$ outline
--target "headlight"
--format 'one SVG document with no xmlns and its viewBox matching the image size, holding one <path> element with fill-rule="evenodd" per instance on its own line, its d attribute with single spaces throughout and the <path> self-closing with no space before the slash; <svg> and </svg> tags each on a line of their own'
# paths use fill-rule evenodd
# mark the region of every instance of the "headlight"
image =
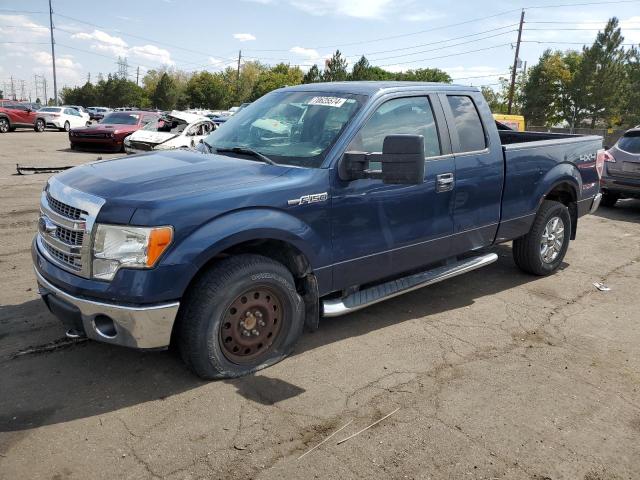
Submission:
<svg viewBox="0 0 640 480">
<path fill-rule="evenodd" d="M 173 228 L 169 226 L 161 227 L 136 227 L 109 225 L 98 225 L 93 245 L 93 277 L 98 279 L 111 280 L 119 268 L 150 268 L 154 266 L 159 258 L 171 243 L 173 235 Z"/>
</svg>

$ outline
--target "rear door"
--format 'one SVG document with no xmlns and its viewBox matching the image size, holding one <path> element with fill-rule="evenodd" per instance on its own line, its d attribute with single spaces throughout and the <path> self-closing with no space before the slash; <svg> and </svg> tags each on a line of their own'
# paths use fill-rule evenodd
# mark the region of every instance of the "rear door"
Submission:
<svg viewBox="0 0 640 480">
<path fill-rule="evenodd" d="M 378 101 L 363 126 L 350 141 L 347 151 L 381 152 L 384 139 L 388 134 L 422 134 L 425 139 L 425 181 L 418 185 L 388 185 L 377 179 L 363 179 L 347 182 L 339 179 L 336 172 L 336 182 L 332 192 L 332 221 L 334 264 L 334 288 L 338 290 L 387 277 L 432 263 L 447 257 L 449 253 L 449 242 L 447 238 L 453 231 L 452 203 L 453 183 L 446 180 L 455 170 L 442 109 L 437 96 L 423 94 L 412 96 L 388 96 Z M 379 165 L 371 164 L 370 168 L 379 170 Z"/>
<path fill-rule="evenodd" d="M 504 161 L 500 142 L 490 136 L 489 127 L 496 129 L 491 125 L 484 125 L 481 118 L 492 118 L 491 113 L 479 93 L 473 92 L 440 94 L 447 121 L 455 162 L 455 193 L 453 218 L 454 224 L 454 234 L 452 238 L 452 254 L 458 254 L 486 246 L 492 243 L 499 225 L 504 174 Z"/>
</svg>

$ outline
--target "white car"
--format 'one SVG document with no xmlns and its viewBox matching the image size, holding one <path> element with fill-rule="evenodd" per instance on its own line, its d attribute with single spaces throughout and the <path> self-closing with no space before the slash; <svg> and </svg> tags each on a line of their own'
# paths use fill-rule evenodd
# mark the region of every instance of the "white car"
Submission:
<svg viewBox="0 0 640 480">
<path fill-rule="evenodd" d="M 62 131 L 68 131 L 72 128 L 79 127 L 84 127 L 90 124 L 89 119 L 81 115 L 79 111 L 71 107 L 43 107 L 37 112 L 45 118 L 46 126 L 56 128 Z"/>
<path fill-rule="evenodd" d="M 216 129 L 216 125 L 208 118 L 200 115 L 177 111 L 173 111 L 169 114 L 165 115 L 156 121 L 149 123 L 123 140 L 126 153 L 141 153 L 154 150 L 166 150 L 184 148 L 193 148 L 211 132 Z"/>
<path fill-rule="evenodd" d="M 88 122 L 92 119 L 90 119 L 90 114 L 84 107 L 75 105 L 63 105 L 63 107 L 69 107 L 74 109 L 79 112 L 82 117 Z"/>
</svg>

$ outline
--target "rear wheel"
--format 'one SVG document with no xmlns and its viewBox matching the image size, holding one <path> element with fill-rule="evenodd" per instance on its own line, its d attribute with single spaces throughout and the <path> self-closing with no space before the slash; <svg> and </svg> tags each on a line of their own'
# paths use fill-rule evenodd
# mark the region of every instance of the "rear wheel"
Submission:
<svg viewBox="0 0 640 480">
<path fill-rule="evenodd" d="M 203 274 L 191 287 L 184 300 L 178 327 L 178 345 L 183 359 L 193 372 L 206 379 L 239 377 L 277 363 L 289 354 L 302 332 L 304 321 L 304 306 L 291 274 L 283 265 L 266 257 L 245 254 L 224 259 Z"/>
<path fill-rule="evenodd" d="M 70 130 L 70 125 L 69 121 L 66 121 L 64 124 L 64 131 L 69 132 Z"/>
<path fill-rule="evenodd" d="M 44 132 L 46 126 L 45 123 L 43 119 L 37 119 L 34 128 L 35 131 L 40 132 Z"/>
<path fill-rule="evenodd" d="M 544 201 L 539 210 L 529 233 L 513 241 L 513 258 L 519 268 L 528 273 L 541 276 L 546 276 L 556 271 L 561 264 L 567 251 L 571 234 L 571 219 L 568 208 L 561 203 L 554 201 Z"/>
<path fill-rule="evenodd" d="M 608 208 L 614 207 L 617 202 L 620 198 L 621 197 L 617 194 L 609 192 L 603 192 L 603 195 L 601 201 L 601 205 L 605 207 L 610 207 Z"/>
<path fill-rule="evenodd" d="M 5 118 L 0 118 L 0 133 L 6 133 L 10 130 L 10 126 L 9 121 Z"/>
</svg>

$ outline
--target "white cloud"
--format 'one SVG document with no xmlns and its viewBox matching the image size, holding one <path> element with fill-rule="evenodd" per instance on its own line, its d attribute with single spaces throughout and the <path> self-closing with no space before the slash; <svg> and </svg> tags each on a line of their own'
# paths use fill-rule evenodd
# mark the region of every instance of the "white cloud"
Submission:
<svg viewBox="0 0 640 480">
<path fill-rule="evenodd" d="M 316 51 L 318 50 L 296 46 L 292 48 L 291 47 L 290 52 L 305 58 L 305 59 L 313 61 L 318 59 L 322 56 Z"/>
<path fill-rule="evenodd" d="M 424 22 L 433 20 L 444 17 L 441 13 L 439 13 L 429 10 L 425 10 L 404 15 L 400 19 L 411 22 Z"/>
<path fill-rule="evenodd" d="M 0 36 L 9 39 L 14 42 L 21 42 L 26 41 L 33 42 L 35 37 L 41 38 L 49 35 L 49 29 L 45 25 L 36 23 L 30 20 L 27 16 L 21 15 L 0 15 L 0 22 L 3 22 L 0 26 Z"/>
<path fill-rule="evenodd" d="M 156 62 L 159 62 L 166 65 L 172 65 L 176 63 L 171 59 L 171 55 L 169 51 L 155 46 L 155 45 L 148 44 L 143 46 L 135 46 L 129 49 L 128 54 L 135 57 L 135 56 Z"/>
<path fill-rule="evenodd" d="M 58 78 L 58 85 L 68 84 L 73 85 L 77 84 L 82 80 L 83 74 L 83 68 L 81 64 L 74 61 L 73 55 L 61 55 L 56 58 L 56 71 Z M 37 65 L 33 68 L 33 73 L 44 74 L 48 74 L 51 72 L 52 58 L 50 53 L 43 51 L 37 51 L 32 54 L 32 58 Z"/>
<path fill-rule="evenodd" d="M 640 31 L 637 29 L 640 24 L 640 16 L 634 16 L 620 22 L 620 25 L 622 29 L 622 33 L 625 38 L 625 43 L 633 43 L 637 44 L 640 43 Z"/>
<path fill-rule="evenodd" d="M 107 45 L 111 45 L 121 47 L 126 47 L 129 45 L 122 38 L 113 36 L 105 32 L 96 29 L 91 33 L 82 32 L 74 34 L 70 37 L 74 39 L 89 40 L 93 40 Z"/>
<path fill-rule="evenodd" d="M 241 42 L 251 41 L 256 40 L 256 38 L 253 34 L 247 33 L 235 33 L 234 32 L 233 37 Z"/>
<path fill-rule="evenodd" d="M 383 18 L 388 11 L 397 3 L 397 0 L 289 0 L 289 3 L 293 6 L 312 15 L 320 16 L 333 14 L 366 19 L 376 19 Z"/>
</svg>

